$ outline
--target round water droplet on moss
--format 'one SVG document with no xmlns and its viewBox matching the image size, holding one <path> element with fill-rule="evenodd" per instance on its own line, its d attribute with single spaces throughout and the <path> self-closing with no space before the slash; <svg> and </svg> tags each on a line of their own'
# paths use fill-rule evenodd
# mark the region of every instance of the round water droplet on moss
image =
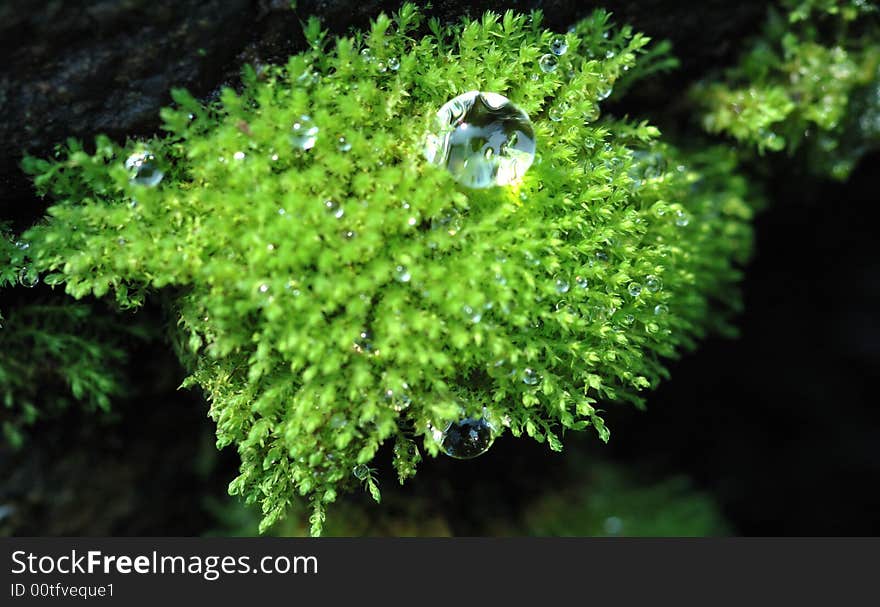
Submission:
<svg viewBox="0 0 880 607">
<path fill-rule="evenodd" d="M 522 380 L 524 384 L 529 385 L 537 385 L 541 381 L 541 377 L 537 372 L 530 368 L 526 368 L 522 374 Z"/>
<path fill-rule="evenodd" d="M 642 290 L 642 286 L 638 283 L 633 282 L 629 284 L 628 289 L 628 293 L 633 297 L 637 297 L 641 294 Z"/>
<path fill-rule="evenodd" d="M 558 59 L 555 55 L 551 54 L 545 54 L 540 57 L 539 62 L 539 66 L 541 70 L 545 73 L 552 73 L 557 69 L 558 65 Z"/>
<path fill-rule="evenodd" d="M 153 187 L 159 184 L 164 177 L 164 173 L 159 168 L 154 155 L 148 151 L 140 151 L 129 156 L 125 162 L 125 168 L 129 171 L 130 177 L 130 183 L 148 187 Z"/>
<path fill-rule="evenodd" d="M 319 130 L 310 117 L 306 115 L 302 115 L 291 127 L 290 141 L 292 146 L 297 149 L 305 151 L 313 148 L 316 142 Z"/>
<path fill-rule="evenodd" d="M 580 276 L 575 277 L 575 281 L 578 287 L 582 289 L 587 289 L 589 285 L 588 279 L 585 279 L 587 278 Z"/>
<path fill-rule="evenodd" d="M 366 479 L 369 475 L 369 468 L 363 464 L 359 464 L 353 467 L 352 473 L 358 480 L 362 481 Z"/>
<path fill-rule="evenodd" d="M 550 108 L 547 115 L 551 121 L 558 122 L 562 120 L 565 112 L 568 108 L 567 104 L 561 103 L 557 105 Z"/>
<path fill-rule="evenodd" d="M 485 453 L 493 443 L 496 431 L 493 425 L 485 418 L 466 418 L 449 424 L 442 434 L 439 442 L 444 454 L 457 459 L 470 459 Z"/>
<path fill-rule="evenodd" d="M 388 59 L 387 65 L 389 70 L 395 71 L 399 70 L 400 66 L 400 60 L 396 57 L 392 57 Z"/>
<path fill-rule="evenodd" d="M 555 38 L 551 41 L 550 46 L 551 53 L 558 56 L 562 56 L 566 53 L 568 49 L 568 45 L 564 37 L 559 36 Z"/>
<path fill-rule="evenodd" d="M 30 288 L 35 286 L 39 282 L 39 278 L 36 274 L 31 272 L 26 269 L 22 269 L 19 274 L 19 282 L 22 286 Z"/>
<path fill-rule="evenodd" d="M 425 156 L 429 162 L 445 167 L 459 183 L 474 188 L 509 185 L 519 180 L 533 163 L 535 155 L 535 136 L 531 121 L 526 113 L 503 96 L 493 93 L 470 91 L 449 101 L 437 112 L 434 131 L 428 135 L 425 148 Z"/>
<path fill-rule="evenodd" d="M 675 220 L 675 224 L 680 227 L 686 227 L 689 223 L 689 218 L 687 214 L 683 211 L 677 210 L 675 214 L 676 216 Z"/>
<path fill-rule="evenodd" d="M 338 151 L 345 153 L 351 150 L 351 144 L 347 142 L 346 137 L 339 137 L 337 141 L 337 147 Z"/>
<path fill-rule="evenodd" d="M 657 315 L 662 315 L 668 312 L 668 306 L 667 306 L 663 304 L 659 304 L 655 306 L 654 310 L 654 314 Z"/>
<path fill-rule="evenodd" d="M 401 282 L 405 283 L 411 281 L 411 275 L 405 266 L 401 265 L 398 265 L 395 271 L 396 279 Z"/>
<path fill-rule="evenodd" d="M 662 288 L 662 281 L 659 277 L 652 275 L 648 275 L 645 280 L 645 285 L 648 291 L 654 293 L 659 292 Z"/>
<path fill-rule="evenodd" d="M 561 279 L 557 279 L 555 282 L 555 288 L 558 293 L 563 294 L 568 292 L 570 288 L 568 281 Z"/>
</svg>

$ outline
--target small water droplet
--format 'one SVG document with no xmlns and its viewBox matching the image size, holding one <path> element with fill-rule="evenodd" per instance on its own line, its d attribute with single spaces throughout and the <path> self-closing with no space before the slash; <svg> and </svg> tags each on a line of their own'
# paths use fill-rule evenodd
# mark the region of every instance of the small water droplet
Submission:
<svg viewBox="0 0 880 607">
<path fill-rule="evenodd" d="M 339 137 L 337 141 L 337 150 L 344 153 L 350 151 L 352 146 L 347 141 L 345 137 Z"/>
<path fill-rule="evenodd" d="M 635 321 L 635 317 L 631 314 L 626 314 L 622 319 L 622 323 L 626 326 L 631 326 Z"/>
<path fill-rule="evenodd" d="M 411 274 L 404 265 L 398 265 L 395 270 L 397 280 L 405 283 L 411 281 Z"/>
<path fill-rule="evenodd" d="M 613 90 L 613 86 L 605 84 L 607 85 L 601 85 L 597 92 L 597 99 L 601 101 L 607 99 L 612 94 Z"/>
<path fill-rule="evenodd" d="M 245 153 L 241 151 L 238 151 L 234 153 L 233 158 L 236 160 L 243 160 L 245 157 Z"/>
<path fill-rule="evenodd" d="M 533 386 L 538 384 L 541 380 L 541 376 L 537 372 L 530 368 L 525 368 L 522 374 L 522 382 L 527 385 Z"/>
<path fill-rule="evenodd" d="M 641 284 L 634 282 L 629 284 L 627 289 L 630 296 L 634 297 L 638 297 L 642 292 L 642 288 Z"/>
<path fill-rule="evenodd" d="M 400 67 L 400 60 L 394 56 L 389 58 L 387 63 L 388 69 L 394 71 L 398 71 Z"/>
<path fill-rule="evenodd" d="M 369 475 L 369 467 L 363 464 L 358 464 L 352 468 L 352 473 L 359 481 L 363 481 L 367 479 Z"/>
<path fill-rule="evenodd" d="M 458 459 L 470 459 L 485 453 L 491 446 L 495 438 L 496 432 L 495 428 L 484 416 L 478 419 L 466 418 L 450 423 L 438 438 L 441 448 L 446 455 Z"/>
<path fill-rule="evenodd" d="M 360 353 L 373 351 L 372 334 L 367 330 L 363 330 L 358 334 L 358 338 L 354 341 L 354 347 L 355 351 Z"/>
<path fill-rule="evenodd" d="M 268 292 L 269 288 L 268 284 L 267 284 L 264 283 L 259 286 L 259 290 L 261 293 L 265 293 Z"/>
<path fill-rule="evenodd" d="M 482 313 L 478 310 L 474 310 L 470 305 L 463 305 L 462 310 L 466 316 L 470 319 L 472 323 L 476 324 L 480 322 L 482 318 Z"/>
<path fill-rule="evenodd" d="M 332 200 L 326 200 L 324 203 L 325 209 L 337 219 L 341 219 L 344 215 L 344 209 L 339 204 Z"/>
<path fill-rule="evenodd" d="M 557 68 L 559 63 L 558 59 L 555 55 L 551 54 L 545 54 L 540 57 L 539 62 L 539 66 L 541 70 L 545 73 L 550 73 L 554 72 Z"/>
<path fill-rule="evenodd" d="M 450 100 L 437 112 L 434 131 L 428 135 L 425 147 L 425 156 L 429 162 L 445 167 L 459 183 L 474 188 L 509 185 L 519 180 L 533 163 L 535 152 L 535 138 L 532 124 L 527 114 L 503 96 L 493 93 L 470 91 Z"/>
<path fill-rule="evenodd" d="M 569 282 L 560 278 L 555 280 L 555 288 L 558 293 L 563 294 L 568 292 L 570 287 Z"/>
<path fill-rule="evenodd" d="M 342 232 L 342 234 L 343 238 L 347 240 L 351 240 L 355 238 L 356 234 L 354 231 L 350 230 L 346 230 Z"/>
<path fill-rule="evenodd" d="M 607 50 L 605 54 L 606 59 L 611 59 L 615 57 L 616 55 L 616 53 L 612 50 Z"/>
<path fill-rule="evenodd" d="M 558 122 L 563 119 L 565 113 L 569 108 L 568 103 L 563 102 L 551 107 L 548 111 L 548 117 L 551 121 Z"/>
<path fill-rule="evenodd" d="M 369 48 L 365 48 L 361 50 L 360 55 L 363 60 L 369 63 L 373 61 L 372 53 L 371 52 Z"/>
<path fill-rule="evenodd" d="M 153 187 L 159 184 L 162 180 L 164 176 L 164 172 L 159 169 L 155 156 L 151 152 L 144 150 L 133 154 L 128 157 L 125 162 L 125 167 L 130 176 L 130 183 L 137 185 L 149 187 Z"/>
<path fill-rule="evenodd" d="M 654 311 L 653 309 L 655 315 L 662 315 L 668 312 L 669 310 L 668 306 L 667 306 L 663 304 L 659 304 L 654 307 Z"/>
<path fill-rule="evenodd" d="M 310 117 L 306 115 L 302 115 L 292 126 L 290 140 L 292 146 L 297 149 L 304 150 L 308 150 L 313 148 L 316 142 L 319 130 Z"/>
<path fill-rule="evenodd" d="M 659 292 L 662 288 L 662 280 L 658 277 L 654 275 L 647 275 L 645 281 L 645 285 L 648 291 L 654 293 Z"/>
<path fill-rule="evenodd" d="M 681 210 L 677 210 L 675 213 L 676 218 L 675 219 L 675 224 L 680 227 L 686 227 L 689 223 L 689 218 L 687 214 Z"/>
<path fill-rule="evenodd" d="M 18 279 L 20 284 L 25 287 L 30 288 L 34 287 L 39 282 L 39 278 L 37 274 L 32 272 L 25 268 L 20 271 Z"/>
<path fill-rule="evenodd" d="M 550 48 L 551 52 L 555 55 L 560 56 L 564 55 L 568 51 L 568 46 L 567 42 L 565 38 L 560 36 L 553 39 L 550 44 Z"/>
<path fill-rule="evenodd" d="M 589 281 L 584 277 L 580 276 L 575 277 L 575 281 L 578 287 L 582 289 L 587 289 L 589 285 Z"/>
</svg>

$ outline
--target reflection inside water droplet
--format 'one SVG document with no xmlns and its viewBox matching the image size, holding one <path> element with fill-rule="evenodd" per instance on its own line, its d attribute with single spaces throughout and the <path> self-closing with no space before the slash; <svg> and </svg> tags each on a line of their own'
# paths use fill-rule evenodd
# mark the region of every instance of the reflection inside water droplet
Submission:
<svg viewBox="0 0 880 607">
<path fill-rule="evenodd" d="M 555 55 L 551 54 L 545 54 L 539 58 L 539 66 L 541 70 L 545 73 L 552 73 L 557 69 L 558 65 L 558 59 Z"/>
<path fill-rule="evenodd" d="M 428 135 L 425 148 L 425 156 L 429 162 L 445 167 L 457 181 L 468 187 L 479 188 L 510 184 L 520 179 L 534 161 L 535 149 L 534 131 L 528 115 L 503 96 L 493 93 L 470 91 L 451 100 L 437 112 L 434 131 Z"/>
<path fill-rule="evenodd" d="M 316 142 L 319 130 L 310 117 L 306 115 L 302 115 L 291 127 L 290 143 L 293 147 L 304 151 L 313 148 Z"/>
<path fill-rule="evenodd" d="M 153 187 L 159 184 L 164 176 L 164 172 L 159 169 L 155 156 L 151 152 L 144 150 L 130 155 L 125 162 L 125 167 L 128 171 L 130 175 L 130 183 L 148 187 Z"/>
<path fill-rule="evenodd" d="M 369 469 L 366 465 L 362 464 L 355 465 L 352 470 L 352 474 L 359 480 L 362 481 L 366 479 L 369 475 Z"/>
<path fill-rule="evenodd" d="M 472 418 L 467 418 L 450 423 L 443 432 L 439 441 L 441 448 L 446 455 L 458 459 L 470 459 L 485 453 L 493 443 L 496 433 L 495 427 L 486 418 L 486 416 L 478 419 Z"/>
<path fill-rule="evenodd" d="M 568 49 L 568 45 L 564 37 L 559 36 L 555 38 L 551 41 L 550 46 L 551 53 L 558 56 L 562 56 L 566 53 Z"/>
</svg>

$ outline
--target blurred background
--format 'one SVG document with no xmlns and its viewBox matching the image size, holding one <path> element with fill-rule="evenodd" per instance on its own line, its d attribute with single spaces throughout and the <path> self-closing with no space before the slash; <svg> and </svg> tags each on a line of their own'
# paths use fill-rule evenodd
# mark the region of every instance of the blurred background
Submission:
<svg viewBox="0 0 880 607">
<path fill-rule="evenodd" d="M 603 445 L 592 432 L 566 436 L 564 453 L 505 435 L 476 460 L 427 459 L 415 479 L 399 487 L 386 450 L 376 461 L 384 502 L 377 506 L 366 494 L 347 496 L 328 510 L 327 535 L 877 535 L 880 531 L 880 411 L 873 384 L 880 378 L 880 266 L 872 211 L 877 202 L 876 154 L 866 156 L 846 184 L 805 177 L 787 157 L 768 156 L 760 171 L 770 205 L 756 218 L 756 250 L 743 284 L 745 306 L 738 339 L 707 338 L 696 351 L 670 363 L 671 378 L 649 397 L 646 411 L 615 403 L 604 404 L 612 441 Z M 88 138 L 101 131 L 117 138 L 156 133 L 159 107 L 170 103 L 169 88 L 181 85 L 208 99 L 221 85 L 234 85 L 241 64 L 278 61 L 301 47 L 300 21 L 316 13 L 334 33 L 365 25 L 381 10 L 396 10 L 398 3 L 361 2 L 275 2 L 271 0 L 38 2 L 7 0 L 0 4 L 0 51 L 8 59 L 0 68 L 0 218 L 20 231 L 39 219 L 45 208 L 17 166 L 23 152 L 50 155 L 53 144 L 69 136 Z M 0 535 L 252 535 L 260 516 L 226 494 L 226 485 L 236 474 L 237 456 L 230 448 L 218 453 L 206 405 L 198 393 L 177 389 L 185 374 L 167 343 L 158 337 L 167 321 L 157 306 L 123 314 L 93 303 L 101 314 L 113 317 L 120 327 L 135 323 L 155 330 L 122 339 L 131 355 L 122 369 L 128 387 L 107 414 L 72 407 L 44 418 L 31 428 L 22 449 L 0 441 Z M 759 32 L 767 8 L 762 3 L 703 2 L 698 12 L 691 4 L 649 0 L 641 2 L 435 2 L 429 13 L 446 20 L 490 10 L 542 8 L 548 27 L 563 30 L 598 6 L 612 10 L 616 23 L 629 23 L 656 39 L 671 39 L 681 68 L 640 85 L 609 107 L 609 112 L 648 118 L 668 133 L 692 128 L 673 94 L 717 67 L 733 61 L 744 38 Z M 42 286 L 0 290 L 0 310 L 64 301 L 64 295 Z M 296 513 L 272 530 L 273 534 L 307 534 L 306 516 Z M 22 356 L 7 349 L 0 356 Z"/>
</svg>

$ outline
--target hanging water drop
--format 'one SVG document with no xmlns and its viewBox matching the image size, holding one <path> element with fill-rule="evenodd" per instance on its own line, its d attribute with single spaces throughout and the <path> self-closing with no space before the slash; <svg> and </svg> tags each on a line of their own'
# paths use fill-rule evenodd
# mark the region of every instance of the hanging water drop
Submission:
<svg viewBox="0 0 880 607">
<path fill-rule="evenodd" d="M 164 176 L 164 172 L 158 168 L 155 156 L 151 152 L 144 150 L 130 155 L 125 162 L 125 167 L 130 175 L 130 183 L 148 187 L 153 187 L 159 184 Z"/>
<path fill-rule="evenodd" d="M 554 72 L 557 68 L 559 63 L 558 59 L 555 55 L 551 54 L 545 54 L 540 57 L 539 62 L 539 66 L 541 70 L 545 73 L 550 73 Z"/>
<path fill-rule="evenodd" d="M 352 474 L 360 481 L 366 480 L 369 475 L 369 467 L 363 464 L 359 464 L 354 466 L 352 470 Z"/>
<path fill-rule="evenodd" d="M 553 39 L 550 44 L 550 49 L 553 54 L 557 56 L 561 56 L 565 54 L 568 50 L 568 46 L 567 42 L 565 38 L 560 36 Z"/>
<path fill-rule="evenodd" d="M 484 417 L 478 419 L 467 418 L 450 423 L 442 433 L 439 440 L 441 448 L 446 455 L 458 459 L 469 459 L 474 458 L 484 453 L 491 447 L 496 435 L 496 428 Z"/>
<path fill-rule="evenodd" d="M 445 167 L 459 183 L 474 188 L 508 185 L 519 180 L 533 163 L 535 155 L 535 138 L 532 124 L 527 114 L 502 95 L 477 91 L 470 91 L 447 102 L 436 114 L 434 131 L 428 135 L 425 148 L 425 156 L 429 162 Z"/>
<path fill-rule="evenodd" d="M 305 151 L 313 148 L 316 142 L 319 129 L 308 115 L 302 115 L 292 126 L 290 140 L 292 147 Z"/>
</svg>

